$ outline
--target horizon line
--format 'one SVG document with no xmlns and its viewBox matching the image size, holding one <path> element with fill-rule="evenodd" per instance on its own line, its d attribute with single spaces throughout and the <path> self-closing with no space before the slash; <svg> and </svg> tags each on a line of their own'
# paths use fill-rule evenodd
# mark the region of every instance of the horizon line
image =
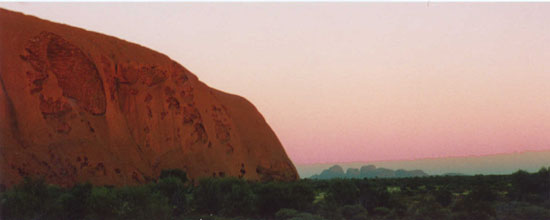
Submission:
<svg viewBox="0 0 550 220">
<path fill-rule="evenodd" d="M 483 157 L 490 156 L 507 155 L 522 154 L 529 153 L 550 152 L 550 149 L 546 149 L 542 150 L 533 150 L 517 151 L 509 153 L 496 153 L 492 154 L 470 155 L 455 156 L 433 157 L 429 157 L 410 159 L 379 160 L 369 161 L 352 161 L 344 162 L 346 161 L 335 162 L 331 162 L 309 163 L 294 163 L 297 165 L 325 165 L 343 163 L 347 164 L 352 163 L 368 163 L 383 162 L 404 161 L 408 161 L 427 160 L 436 159 L 457 158 L 462 158 Z"/>
</svg>

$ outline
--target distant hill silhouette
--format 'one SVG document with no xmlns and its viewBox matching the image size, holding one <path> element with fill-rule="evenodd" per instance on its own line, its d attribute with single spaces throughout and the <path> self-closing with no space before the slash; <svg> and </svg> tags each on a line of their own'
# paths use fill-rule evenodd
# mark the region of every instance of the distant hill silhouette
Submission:
<svg viewBox="0 0 550 220">
<path fill-rule="evenodd" d="M 300 176 L 307 178 L 320 173 L 324 170 L 336 164 L 340 165 L 345 171 L 349 168 L 357 168 L 368 165 L 375 165 L 378 167 L 382 167 L 397 170 L 403 168 L 414 170 L 421 170 L 432 175 L 474 175 L 481 174 L 485 175 L 498 174 L 510 174 L 515 172 L 520 169 L 530 172 L 537 172 L 542 167 L 547 167 L 550 163 L 550 148 L 549 150 L 533 151 L 512 153 L 489 155 L 473 156 L 451 157 L 432 158 L 409 160 L 375 161 L 355 162 L 322 163 L 308 164 L 297 164 L 296 166 Z"/>
<path fill-rule="evenodd" d="M 363 166 L 359 169 L 355 168 L 348 168 L 345 173 L 343 169 L 340 165 L 334 165 L 328 169 L 324 170 L 319 174 L 311 176 L 311 179 L 321 179 L 344 178 L 395 178 L 416 177 L 429 176 L 424 171 L 420 170 L 409 170 L 411 171 L 401 169 L 395 170 L 384 168 L 377 168 L 373 165 L 369 165 Z"/>
</svg>

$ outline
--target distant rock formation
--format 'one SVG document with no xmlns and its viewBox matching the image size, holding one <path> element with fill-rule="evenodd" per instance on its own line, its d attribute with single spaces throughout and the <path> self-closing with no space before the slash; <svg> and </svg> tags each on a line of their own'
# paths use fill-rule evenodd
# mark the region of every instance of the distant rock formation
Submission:
<svg viewBox="0 0 550 220">
<path fill-rule="evenodd" d="M 320 175 L 318 176 L 321 178 L 345 178 L 346 176 L 342 167 L 337 165 L 335 165 L 326 170 L 322 171 Z"/>
<path fill-rule="evenodd" d="M 354 168 L 348 168 L 345 174 L 343 168 L 338 165 L 334 165 L 328 169 L 323 171 L 318 175 L 314 175 L 309 178 L 314 179 L 321 179 L 344 178 L 395 178 L 416 177 L 429 176 L 421 170 L 413 170 L 409 171 L 401 169 L 395 171 L 390 169 L 382 168 L 377 168 L 373 165 L 362 166 L 360 169 Z"/>
<path fill-rule="evenodd" d="M 0 9 L 0 183 L 9 186 L 19 182 L 23 176 L 36 175 L 45 177 L 46 182 L 69 186 L 77 182 L 89 181 L 94 184 L 124 185 L 144 183 L 156 178 L 162 169 L 183 169 L 191 178 L 232 176 L 253 180 L 296 180 L 299 176 L 275 134 L 255 107 L 244 98 L 216 90 L 199 81 L 197 77 L 182 66 L 164 55 L 141 46 L 112 37 Z"/>
</svg>

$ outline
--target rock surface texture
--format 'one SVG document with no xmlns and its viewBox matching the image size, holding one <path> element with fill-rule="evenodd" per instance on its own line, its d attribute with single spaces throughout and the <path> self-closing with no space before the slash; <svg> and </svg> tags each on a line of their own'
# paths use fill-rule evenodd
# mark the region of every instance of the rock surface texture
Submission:
<svg viewBox="0 0 550 220">
<path fill-rule="evenodd" d="M 141 46 L 112 37 L 0 9 L 0 183 L 7 187 L 16 184 L 26 175 L 43 176 L 47 182 L 66 186 L 85 181 L 100 185 L 119 185 L 144 183 L 156 178 L 162 169 L 181 169 L 187 172 L 190 178 L 231 176 L 253 180 L 294 180 L 299 177 L 294 166 L 287 156 L 279 140 L 255 107 L 244 98 L 219 91 L 207 86 L 185 68 L 164 55 Z"/>
</svg>

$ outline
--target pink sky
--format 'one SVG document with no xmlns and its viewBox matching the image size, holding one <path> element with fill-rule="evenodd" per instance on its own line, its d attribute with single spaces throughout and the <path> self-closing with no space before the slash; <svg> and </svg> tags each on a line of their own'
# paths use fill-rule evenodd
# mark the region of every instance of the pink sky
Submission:
<svg viewBox="0 0 550 220">
<path fill-rule="evenodd" d="M 254 103 L 278 135 L 291 159 L 296 163 L 365 161 L 490 154 L 534 150 L 550 150 L 550 22 L 550 3 L 487 3 L 483 4 L 417 3 L 137 3 L 91 3 L 83 4 L 55 3 L 0 3 L 1 7 L 111 35 L 140 44 L 165 54 L 188 68 L 210 86 L 245 97 Z"/>
</svg>

